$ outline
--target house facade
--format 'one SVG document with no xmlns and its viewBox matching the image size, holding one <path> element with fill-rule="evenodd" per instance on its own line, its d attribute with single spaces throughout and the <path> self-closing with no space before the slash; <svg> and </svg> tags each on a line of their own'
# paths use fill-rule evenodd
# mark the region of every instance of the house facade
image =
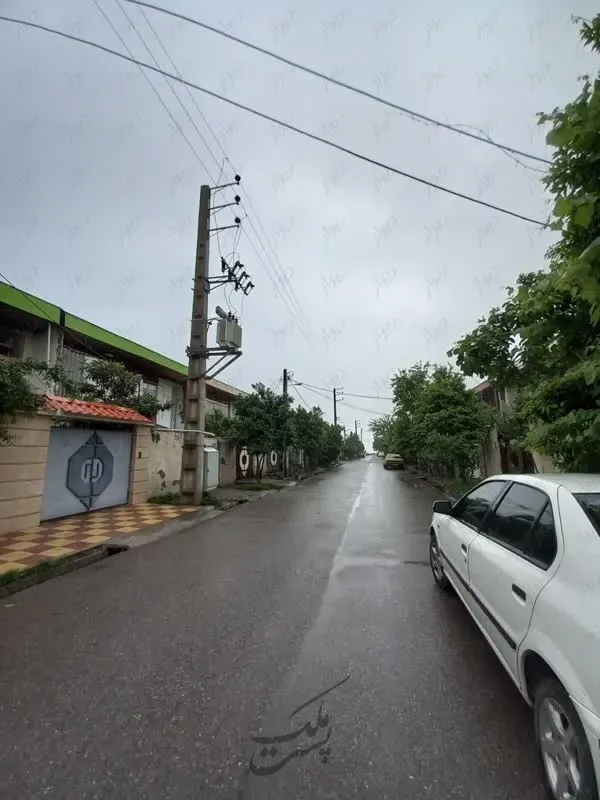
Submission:
<svg viewBox="0 0 600 800">
<path fill-rule="evenodd" d="M 500 435 L 495 425 L 488 431 L 488 436 L 480 451 L 480 470 L 482 477 L 498 474 L 524 474 L 556 472 L 552 459 L 542 454 L 528 452 L 513 446 Z M 501 411 L 509 411 L 514 400 L 514 394 L 510 389 L 494 386 L 490 381 L 484 381 L 472 389 L 481 401 Z"/>
<path fill-rule="evenodd" d="M 83 367 L 87 361 L 99 358 L 109 358 L 121 361 L 130 370 L 141 376 L 141 391 L 151 393 L 164 404 L 170 404 L 170 409 L 159 413 L 155 421 L 160 428 L 181 429 L 183 425 L 183 401 L 187 366 L 67 312 L 55 305 L 0 282 L 0 355 L 22 359 L 30 358 L 53 365 L 61 363 L 71 380 L 78 382 L 83 378 Z M 232 413 L 234 399 L 245 392 L 218 380 L 207 380 L 207 413 L 217 410 L 229 417 Z M 46 385 L 37 378 L 35 389 L 43 393 L 55 394 L 56 387 Z"/>
<path fill-rule="evenodd" d="M 184 395 L 187 367 L 169 358 L 87 321 L 41 299 L 0 282 L 0 357 L 20 359 L 29 358 L 52 365 L 61 364 L 72 381 L 81 381 L 86 361 L 101 358 L 117 359 L 140 377 L 140 392 L 149 392 L 171 407 L 150 420 L 123 409 L 61 398 L 60 387 L 46 384 L 39 378 L 32 378 L 34 389 L 47 397 L 43 413 L 34 418 L 18 420 L 14 442 L 0 448 L 0 532 L 33 526 L 43 521 L 112 505 L 145 501 L 151 496 L 167 492 L 178 492 L 181 468 Z M 211 487 L 236 481 L 236 452 L 228 443 L 207 436 L 206 445 L 211 454 Z M 219 380 L 207 380 L 207 412 L 218 411 L 230 418 L 235 398 L 245 393 Z M 75 475 L 80 460 L 79 477 L 84 476 L 84 487 Z"/>
</svg>

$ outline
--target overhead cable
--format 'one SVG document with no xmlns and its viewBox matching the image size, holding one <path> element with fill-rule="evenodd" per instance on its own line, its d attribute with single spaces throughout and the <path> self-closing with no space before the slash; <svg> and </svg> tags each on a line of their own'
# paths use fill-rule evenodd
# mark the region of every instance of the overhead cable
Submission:
<svg viewBox="0 0 600 800">
<path fill-rule="evenodd" d="M 452 189 L 420 177 L 416 176 L 333 142 L 325 138 L 309 132 L 212 91 L 156 67 L 94 42 L 54 29 L 39 24 L 0 15 L 0 20 L 22 25 L 34 28 L 85 44 L 165 76 L 197 90 L 207 95 L 292 131 L 344 153 L 364 162 L 381 168 L 392 173 L 453 196 L 544 228 L 549 227 L 549 223 L 534 219 L 525 215 Z"/>
<path fill-rule="evenodd" d="M 479 135 L 466 129 L 471 126 L 462 126 L 449 124 L 397 104 L 379 96 L 314 69 L 293 61 L 270 50 L 242 39 L 221 29 L 174 11 L 140 0 L 125 0 L 137 6 L 142 6 L 182 20 L 221 36 L 301 71 L 310 74 L 334 85 L 365 97 L 402 113 L 416 120 L 439 127 L 495 147 L 505 152 L 524 157 L 541 163 L 552 164 L 550 160 L 495 141 L 485 134 Z"/>
</svg>

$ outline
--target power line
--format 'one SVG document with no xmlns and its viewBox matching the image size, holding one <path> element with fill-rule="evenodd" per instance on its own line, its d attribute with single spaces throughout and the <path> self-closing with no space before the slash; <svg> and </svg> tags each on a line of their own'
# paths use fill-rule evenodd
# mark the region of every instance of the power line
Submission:
<svg viewBox="0 0 600 800">
<path fill-rule="evenodd" d="M 290 302 L 286 296 L 282 294 L 276 279 L 263 259 L 254 242 L 244 230 L 246 238 L 266 272 L 272 283 L 275 289 L 283 300 L 292 317 L 298 322 L 300 331 L 313 350 L 314 346 L 310 336 L 302 325 L 302 321 L 298 316 Z"/>
<path fill-rule="evenodd" d="M 352 397 L 367 399 L 373 399 L 393 402 L 395 398 L 391 397 L 374 396 L 370 395 L 360 394 L 348 392 L 344 389 L 342 394 Z M 303 382 L 299 384 L 308 387 L 306 388 L 318 389 L 327 392 L 331 390 L 324 387 L 319 387 Z"/>
<path fill-rule="evenodd" d="M 384 412 L 365 408 L 348 403 L 343 400 L 338 401 L 343 405 L 354 410 L 360 411 L 364 413 L 379 416 L 390 416 L 390 412 Z"/>
<path fill-rule="evenodd" d="M 305 407 L 310 411 L 311 409 L 308 404 L 302 396 L 301 394 L 293 383 L 291 383 L 291 385 L 294 390 Z"/>
<path fill-rule="evenodd" d="M 304 130 L 264 113 L 186 80 L 161 69 L 94 42 L 54 29 L 39 24 L 0 15 L 0 20 L 38 29 L 90 46 L 182 83 L 207 95 L 313 140 L 319 142 L 364 162 L 381 168 L 392 173 L 453 196 L 544 228 L 549 227 L 548 223 L 537 220 L 527 216 L 479 199 L 406 172 L 364 155 L 317 135 Z"/>
<path fill-rule="evenodd" d="M 223 160 L 220 166 L 220 171 L 216 183 L 220 181 L 226 162 L 236 171 L 228 155 L 197 102 L 189 87 L 184 84 L 185 89 L 211 133 L 223 155 Z M 199 130 L 188 110 L 181 100 L 170 82 L 166 79 L 169 86 L 188 117 L 209 153 L 219 168 L 219 161 Z M 143 8 L 140 7 L 140 11 L 169 61 L 179 79 L 182 80 L 182 76 L 156 30 L 148 18 Z M 159 64 L 133 22 L 123 8 L 121 0 L 115 0 L 136 32 L 146 50 L 157 68 Z M 295 305 L 302 322 L 310 332 L 310 325 L 296 297 L 289 286 L 288 293 L 292 305 Z M 276 274 L 277 268 L 270 258 L 254 226 L 252 218 L 248 218 L 249 223 L 253 229 L 258 241 L 271 263 Z M 219 253 L 222 257 L 221 244 L 218 229 L 216 235 Z M 241 225 L 236 234 L 238 243 L 243 229 Z M 282 288 L 286 288 L 283 279 L 278 275 Z M 246 190 L 246 194 L 250 205 L 250 196 Z M 252 207 L 258 222 L 258 216 Z M 281 294 L 276 284 L 275 289 Z M 309 342 L 314 349 L 314 343 Z"/>
<path fill-rule="evenodd" d="M 167 112 L 178 130 L 203 168 L 210 178 L 213 183 L 215 183 L 215 179 L 202 160 L 195 148 L 190 141 L 164 101 L 158 90 L 154 86 L 144 71 L 142 63 L 137 61 L 133 55 L 133 53 L 107 15 L 98 3 L 98 0 L 93 0 L 96 6 L 131 57 L 138 65 L 141 72 L 155 94 L 160 103 Z M 143 37 L 121 4 L 120 0 L 116 0 L 122 12 L 144 46 L 146 50 L 154 62 L 158 72 L 164 76 L 166 81 L 179 104 L 183 109 L 209 153 L 219 168 L 219 162 L 200 131 L 185 105 L 175 90 L 166 74 L 162 72 L 157 61 Z M 230 160 L 196 101 L 187 84 L 182 77 L 157 33 L 153 27 L 142 9 L 140 9 L 154 34 L 159 42 L 177 74 L 177 80 L 183 84 L 224 155 L 227 162 L 231 165 Z M 271 279 L 275 289 L 285 302 L 285 298 L 282 293 L 277 283 L 269 273 L 269 270 L 265 266 L 262 258 L 257 251 L 257 257 L 265 270 Z M 309 324 L 305 317 L 299 319 L 300 329 L 310 345 L 314 350 L 315 346 L 311 338 L 307 338 L 302 325 L 306 328 L 309 328 Z M 297 318 L 297 315 L 288 303 L 285 303 L 293 318 Z M 216 236 L 219 253 L 222 255 L 219 235 L 217 230 Z M 296 304 L 299 309 L 300 315 L 304 314 L 296 298 Z M 256 237 L 263 249 L 265 249 L 258 235 L 255 230 Z M 284 280 L 280 276 L 279 280 L 282 286 L 285 288 Z M 217 184 L 223 171 L 223 164 L 220 170 L 219 177 L 216 182 Z M 255 231 L 251 218 L 250 222 Z M 274 267 L 276 274 L 277 269 Z"/>
<path fill-rule="evenodd" d="M 223 161 L 220 165 L 220 172 L 216 182 L 219 184 L 226 162 L 230 165 L 234 173 L 238 174 L 227 153 L 206 117 L 200 108 L 188 85 L 184 84 L 186 91 L 211 134 L 223 156 Z M 183 76 L 178 69 L 157 31 L 148 18 L 143 8 L 139 7 L 141 13 L 179 79 L 183 81 Z M 292 305 L 296 306 L 299 316 L 312 337 L 313 332 L 301 306 L 291 286 L 286 286 L 284 280 L 278 275 L 282 288 L 286 289 Z M 279 264 L 279 270 L 283 271 L 277 255 L 259 218 L 248 191 L 244 185 L 243 189 L 249 205 L 263 233 L 265 239 L 270 246 Z M 219 162 L 213 152 L 184 107 L 187 114 L 214 161 L 219 167 Z M 253 229 L 258 241 L 268 258 L 269 257 L 262 241 L 254 225 L 252 218 L 248 217 L 249 223 Z M 235 250 L 242 232 L 247 234 L 241 226 L 237 233 L 237 242 L 233 245 Z M 222 255 L 218 231 L 216 235 L 219 252 Z M 148 46 L 143 42 L 157 67 L 158 63 L 149 50 Z M 276 274 L 278 269 L 270 258 L 271 263 Z M 121 0 L 116 0 L 121 7 Z M 275 289 L 281 294 L 276 284 Z M 136 32 L 140 35 L 136 28 Z"/>
<path fill-rule="evenodd" d="M 139 8 L 140 12 L 179 79 L 183 78 L 182 76 L 158 33 L 146 14 L 143 8 Z M 200 107 L 195 97 L 188 86 L 184 85 L 185 90 L 208 129 L 219 146 L 220 143 L 209 122 Z M 204 144 L 208 152 L 215 162 L 218 168 L 220 163 L 187 111 L 184 106 L 186 113 Z M 121 0 L 117 0 L 120 6 L 124 11 Z M 217 184 L 222 179 L 220 175 L 217 179 Z M 147 50 L 150 53 L 148 46 L 144 43 Z M 141 36 L 136 28 L 137 36 Z M 223 165 L 221 165 L 221 174 L 223 170 Z M 153 58 L 158 67 L 158 62 Z"/>
<path fill-rule="evenodd" d="M 344 400 L 337 400 L 338 403 L 352 409 L 360 411 L 364 413 L 382 416 L 389 416 L 389 412 L 385 412 L 366 409 L 362 407 L 349 403 Z M 305 383 L 300 383 L 303 387 L 325 399 L 329 400 L 329 397 L 327 395 L 323 395 L 321 391 L 314 388 Z M 343 394 L 346 394 L 345 390 Z"/>
<path fill-rule="evenodd" d="M 478 135 L 467 130 L 461 130 L 459 126 L 446 123 L 412 110 L 380 97 L 368 91 L 344 82 L 331 76 L 286 58 L 270 50 L 249 42 L 208 24 L 162 7 L 139 0 L 125 0 L 135 5 L 146 7 L 164 14 L 172 16 L 212 32 L 294 68 L 309 74 L 398 111 L 416 120 L 437 126 L 495 147 L 505 152 L 517 155 L 550 165 L 551 160 L 496 142 L 486 135 Z"/>
<path fill-rule="evenodd" d="M 196 150 L 158 91 L 144 71 L 143 64 L 135 59 L 131 50 L 97 0 L 92 0 L 98 9 L 124 47 L 130 54 L 129 58 L 123 54 L 119 54 L 101 45 L 83 40 L 87 44 L 98 47 L 108 52 L 117 54 L 135 64 L 139 67 L 141 73 L 148 84 L 177 129 L 208 176 L 213 180 L 210 172 L 200 157 Z M 68 34 L 50 29 L 44 29 L 75 40 L 78 38 Z M 33 23 L 22 23 L 28 26 L 44 28 Z M 6 19 L 1 16 L 0 19 Z"/>
<path fill-rule="evenodd" d="M 264 253 L 278 278 L 282 288 L 287 288 L 291 307 L 292 314 L 303 327 L 305 331 L 304 335 L 313 350 L 316 349 L 313 330 L 297 298 L 287 283 L 285 278 L 278 273 L 277 268 L 259 235 L 253 222 L 252 217 L 248 217 L 249 224 Z M 248 233 L 244 227 L 243 232 L 247 239 L 252 244 Z M 278 287 L 275 284 L 275 288 L 279 291 Z"/>
</svg>

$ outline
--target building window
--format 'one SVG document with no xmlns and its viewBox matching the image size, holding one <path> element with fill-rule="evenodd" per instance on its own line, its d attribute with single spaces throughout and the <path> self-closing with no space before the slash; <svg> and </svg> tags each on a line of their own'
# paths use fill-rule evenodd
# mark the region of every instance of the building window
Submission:
<svg viewBox="0 0 600 800">
<path fill-rule="evenodd" d="M 140 384 L 140 395 L 148 394 L 156 398 L 158 394 L 158 383 L 149 381 L 145 379 L 141 379 Z"/>
</svg>

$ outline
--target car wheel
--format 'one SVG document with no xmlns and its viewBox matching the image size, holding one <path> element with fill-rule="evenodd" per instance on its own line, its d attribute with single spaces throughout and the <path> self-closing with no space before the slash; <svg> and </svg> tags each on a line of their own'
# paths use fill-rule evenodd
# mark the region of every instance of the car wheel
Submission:
<svg viewBox="0 0 600 800">
<path fill-rule="evenodd" d="M 446 575 L 441 559 L 437 539 L 432 532 L 430 539 L 429 553 L 431 570 L 435 581 L 439 588 L 447 592 L 450 588 L 450 583 Z"/>
<path fill-rule="evenodd" d="M 553 678 L 546 678 L 536 687 L 534 701 L 535 729 L 536 740 L 541 758 L 548 797 L 554 800 L 598 800 L 597 784 L 592 757 L 586 735 L 578 715 L 566 691 L 559 681 Z"/>
</svg>

